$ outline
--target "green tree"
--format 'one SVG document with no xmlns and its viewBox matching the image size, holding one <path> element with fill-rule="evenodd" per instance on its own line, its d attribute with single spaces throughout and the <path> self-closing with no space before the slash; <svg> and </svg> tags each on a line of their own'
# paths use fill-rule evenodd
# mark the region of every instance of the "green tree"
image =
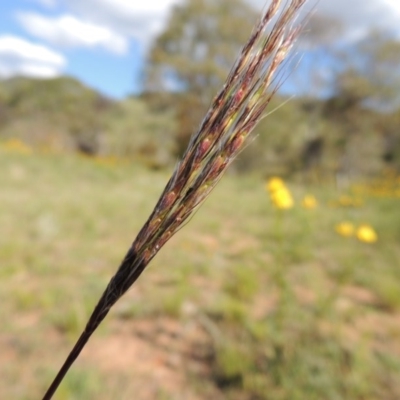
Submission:
<svg viewBox="0 0 400 400">
<path fill-rule="evenodd" d="M 145 85 L 145 91 L 155 92 L 170 91 L 175 91 L 180 93 L 175 97 L 174 110 L 179 123 L 177 137 L 178 149 L 179 153 L 183 151 L 191 134 L 200 122 L 200 120 L 211 100 L 223 83 L 229 70 L 241 47 L 245 43 L 257 17 L 255 11 L 242 0 L 188 0 L 173 9 L 165 31 L 160 34 L 150 51 L 147 62 Z"/>
<path fill-rule="evenodd" d="M 388 35 L 383 32 L 372 32 L 366 38 L 342 53 L 341 61 L 343 66 L 342 70 L 336 77 L 334 85 L 334 96 L 327 101 L 324 110 L 325 116 L 340 129 L 337 136 L 337 147 L 339 158 L 338 169 L 345 173 L 368 173 L 377 172 L 384 162 L 394 162 L 396 151 L 392 151 L 394 144 L 398 142 L 398 131 L 393 126 L 391 113 L 398 106 L 400 98 L 400 43 L 394 40 Z"/>
</svg>

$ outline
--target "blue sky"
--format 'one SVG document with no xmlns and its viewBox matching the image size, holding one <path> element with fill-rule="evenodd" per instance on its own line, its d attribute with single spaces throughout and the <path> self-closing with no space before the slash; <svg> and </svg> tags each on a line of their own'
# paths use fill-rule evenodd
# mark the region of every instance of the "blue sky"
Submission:
<svg viewBox="0 0 400 400">
<path fill-rule="evenodd" d="M 138 77 L 143 66 L 144 50 L 142 44 L 133 37 L 128 37 L 126 47 L 123 51 L 113 51 L 107 48 L 106 40 L 99 40 L 97 44 L 62 43 L 62 37 L 56 43 L 38 35 L 26 28 L 28 21 L 24 21 L 22 17 L 39 15 L 51 18 L 58 18 L 65 15 L 73 15 L 65 5 L 58 3 L 46 5 L 39 2 L 23 0 L 8 2 L 4 1 L 0 6 L 0 50 L 2 37 L 4 52 L 8 51 L 10 46 L 16 47 L 24 43 L 4 43 L 4 39 L 19 39 L 34 46 L 42 46 L 61 58 L 58 62 L 51 62 L 50 57 L 42 56 L 43 62 L 35 62 L 44 68 L 30 71 L 28 65 L 31 60 L 27 59 L 25 69 L 22 65 L 8 65 L 3 73 L 4 78 L 15 75 L 24 75 L 42 77 L 50 77 L 65 74 L 77 77 L 85 83 L 112 97 L 121 97 L 139 90 L 140 84 Z M 19 64 L 23 64 L 24 60 L 20 60 Z M 33 47 L 30 52 L 36 52 Z M 68 37 L 63 39 L 66 43 Z M 2 71 L 0 64 L 0 76 Z M 12 59 L 9 64 L 13 64 Z"/>
<path fill-rule="evenodd" d="M 140 76 L 144 63 L 146 52 L 157 34 L 162 31 L 172 5 L 182 0 L 18 0 L 10 1 L 2 0 L 0 7 L 0 79 L 20 75 L 49 78 L 64 74 L 72 75 L 92 87 L 111 97 L 118 98 L 140 91 Z M 371 29 L 382 27 L 393 30 L 400 40 L 400 0 L 319 0 L 316 12 L 341 19 L 346 28 L 342 40 L 352 41 L 361 38 Z M 266 0 L 247 0 L 260 11 Z"/>
</svg>

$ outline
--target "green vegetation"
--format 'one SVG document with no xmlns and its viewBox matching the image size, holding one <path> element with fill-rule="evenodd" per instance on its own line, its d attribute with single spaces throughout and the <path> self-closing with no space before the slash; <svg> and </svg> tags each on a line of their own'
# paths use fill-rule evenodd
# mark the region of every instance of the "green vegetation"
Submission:
<svg viewBox="0 0 400 400">
<path fill-rule="evenodd" d="M 21 78 L 0 82 L 0 92 L 4 92 L 0 99 L 0 139 L 4 140 L 17 138 L 32 147 L 46 151 L 78 152 L 82 154 L 136 159 L 151 167 L 160 168 L 170 164 L 174 153 L 174 142 L 172 133 L 175 128 L 175 122 L 171 111 L 152 113 L 144 102 L 133 98 L 118 102 L 111 101 L 72 78 L 63 77 L 49 80 L 36 80 Z"/>
<path fill-rule="evenodd" d="M 227 176 L 188 226 L 168 243 L 143 276 L 110 315 L 107 323 L 96 334 L 60 389 L 60 399 L 107 399 L 112 397 L 150 399 L 175 398 L 176 393 L 186 393 L 188 398 L 275 399 L 397 399 L 400 392 L 397 376 L 400 372 L 399 325 L 400 310 L 399 237 L 399 176 L 390 174 L 373 182 L 365 182 L 340 193 L 329 185 L 305 186 L 293 181 L 285 182 L 295 201 L 293 209 L 274 210 L 261 175 Z M 106 163 L 80 156 L 21 151 L 2 145 L 0 160 L 0 227 L 0 257 L 2 262 L 0 287 L 2 330 L 0 343 L 3 361 L 0 365 L 2 394 L 5 398 L 24 399 L 39 397 L 73 342 L 121 257 L 153 206 L 169 174 L 163 171 L 153 172 L 136 163 Z M 343 237 L 334 230 L 341 221 L 350 221 L 356 226 L 367 223 L 375 229 L 379 239 L 374 243 L 361 242 L 355 236 Z M 308 194 L 314 195 L 318 205 L 314 208 L 301 207 L 302 198 Z M 350 206 L 348 199 L 357 197 L 359 201 Z"/>
</svg>

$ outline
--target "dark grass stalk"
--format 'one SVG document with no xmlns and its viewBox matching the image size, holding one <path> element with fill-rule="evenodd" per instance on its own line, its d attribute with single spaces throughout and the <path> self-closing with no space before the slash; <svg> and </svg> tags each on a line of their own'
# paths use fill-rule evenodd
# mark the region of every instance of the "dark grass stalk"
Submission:
<svg viewBox="0 0 400 400">
<path fill-rule="evenodd" d="M 149 218 L 134 241 L 116 273 L 110 281 L 93 312 L 83 332 L 46 393 L 42 400 L 50 400 L 70 368 L 91 336 L 116 302 L 133 284 L 159 250 L 183 225 L 214 188 L 231 162 L 243 147 L 252 130 L 262 117 L 267 106 L 279 86 L 279 68 L 286 59 L 301 29 L 292 27 L 302 7 L 308 0 L 287 0 L 283 6 L 281 0 L 272 0 L 270 5 L 253 31 L 220 92 L 215 98 L 198 131 L 192 136 L 187 149 L 172 175 Z"/>
</svg>

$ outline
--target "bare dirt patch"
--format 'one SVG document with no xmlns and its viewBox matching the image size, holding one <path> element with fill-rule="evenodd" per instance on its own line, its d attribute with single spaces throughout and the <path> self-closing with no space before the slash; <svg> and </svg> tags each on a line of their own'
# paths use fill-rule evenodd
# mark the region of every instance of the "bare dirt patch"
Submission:
<svg viewBox="0 0 400 400">
<path fill-rule="evenodd" d="M 209 361 L 212 356 L 209 336 L 198 322 L 194 320 L 182 321 L 175 320 L 164 316 L 156 317 L 124 322 L 114 321 L 110 334 L 105 337 L 96 337 L 83 353 L 83 358 L 90 363 L 95 363 L 99 369 L 107 373 L 122 373 L 126 375 L 130 371 L 138 386 L 137 399 L 152 399 L 160 392 L 179 398 L 193 400 L 204 398 L 204 387 L 200 395 L 193 384 L 194 380 L 208 380 L 210 373 Z M 220 398 L 219 392 L 210 386 L 213 398 Z"/>
</svg>

